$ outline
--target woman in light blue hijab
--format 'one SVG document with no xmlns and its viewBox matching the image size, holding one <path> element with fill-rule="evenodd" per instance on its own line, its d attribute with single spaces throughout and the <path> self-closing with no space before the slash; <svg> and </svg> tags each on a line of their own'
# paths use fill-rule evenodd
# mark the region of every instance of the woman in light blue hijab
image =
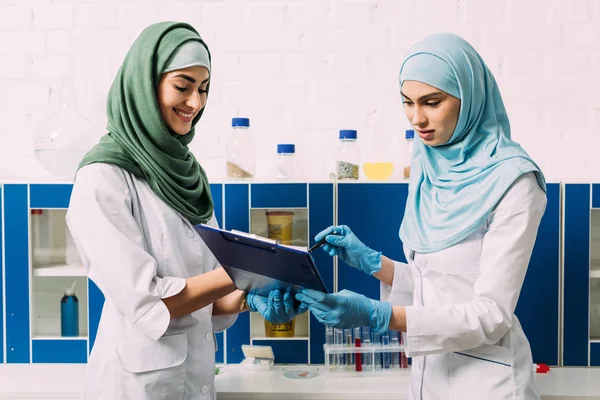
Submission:
<svg viewBox="0 0 600 400">
<path fill-rule="evenodd" d="M 436 34 L 423 39 L 410 50 L 400 70 L 400 82 L 405 114 L 419 136 L 415 143 L 406 209 L 400 232 L 407 263 L 393 261 L 363 244 L 347 226 L 331 226 L 315 237 L 317 241 L 325 237 L 328 244 L 322 247 L 332 256 L 337 255 L 347 264 L 379 279 L 382 284 L 381 302 L 346 290 L 329 295 L 307 290 L 297 296 L 322 323 L 339 328 L 369 326 L 380 333 L 389 329 L 402 331 L 407 355 L 414 358 L 408 399 L 539 399 L 533 380 L 531 349 L 514 312 L 546 203 L 545 180 L 538 166 L 516 142 L 512 141 L 508 117 L 495 79 L 476 50 L 462 38 L 451 34 Z"/>
</svg>

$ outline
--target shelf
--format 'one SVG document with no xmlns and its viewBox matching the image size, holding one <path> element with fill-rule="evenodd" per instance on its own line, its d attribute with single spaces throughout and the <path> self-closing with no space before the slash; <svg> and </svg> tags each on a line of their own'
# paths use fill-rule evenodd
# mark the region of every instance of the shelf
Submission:
<svg viewBox="0 0 600 400">
<path fill-rule="evenodd" d="M 32 337 L 32 340 L 82 340 L 88 340 L 88 336 L 67 337 L 57 336 L 36 336 Z"/>
<path fill-rule="evenodd" d="M 68 277 L 81 276 L 85 277 L 87 275 L 83 266 L 65 265 L 50 265 L 48 266 L 38 266 L 33 268 L 33 275 L 40 277 Z"/>
<path fill-rule="evenodd" d="M 279 341 L 306 341 L 310 339 L 307 337 L 253 337 L 252 336 L 251 341 L 259 340 L 263 340 L 274 341 L 272 340 Z"/>
</svg>

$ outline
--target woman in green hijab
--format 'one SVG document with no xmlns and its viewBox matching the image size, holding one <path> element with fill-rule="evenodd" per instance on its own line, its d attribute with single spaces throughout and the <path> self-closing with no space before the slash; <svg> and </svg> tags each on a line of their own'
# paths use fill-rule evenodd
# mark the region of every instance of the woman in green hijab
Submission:
<svg viewBox="0 0 600 400">
<path fill-rule="evenodd" d="M 188 24 L 164 22 L 152 25 L 144 30 L 132 46 L 116 76 L 108 96 L 108 132 L 83 159 L 78 170 L 67 215 L 67 222 L 89 276 L 104 294 L 105 302 L 89 361 L 83 392 L 83 399 L 214 399 L 214 331 L 224 330 L 232 324 L 240 311 L 257 311 L 274 324 L 285 322 L 306 310 L 295 306 L 292 295 L 273 291 L 268 298 L 243 293 L 237 289 L 194 229 L 194 224 L 205 223 L 217 227 L 209 185 L 205 172 L 187 147 L 195 135 L 194 127 L 203 114 L 210 85 L 210 52 L 198 33 Z"/>
</svg>

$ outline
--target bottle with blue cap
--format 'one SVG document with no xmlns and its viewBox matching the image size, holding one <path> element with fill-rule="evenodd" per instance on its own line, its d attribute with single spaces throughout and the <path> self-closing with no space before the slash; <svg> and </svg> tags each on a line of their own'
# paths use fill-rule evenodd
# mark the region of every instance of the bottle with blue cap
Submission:
<svg viewBox="0 0 600 400">
<path fill-rule="evenodd" d="M 359 179 L 359 167 L 361 163 L 361 154 L 357 142 L 357 130 L 339 130 L 339 136 L 340 142 L 337 153 L 337 180 L 355 180 Z"/>
<path fill-rule="evenodd" d="M 295 144 L 277 144 L 277 152 L 278 156 L 277 163 L 277 179 L 282 180 L 290 180 L 294 179 L 294 164 Z"/>
<path fill-rule="evenodd" d="M 404 163 L 402 171 L 403 171 L 403 178 L 407 180 L 410 178 L 410 167 L 413 153 L 414 139 L 414 130 L 410 129 L 405 131 L 405 150 L 403 160 Z"/>
<path fill-rule="evenodd" d="M 410 129 L 404 131 L 400 131 L 395 134 L 390 144 L 390 153 L 393 159 L 393 171 L 392 178 L 398 180 L 405 180 L 409 179 L 410 173 L 410 165 L 413 151 L 414 135 L 414 130 Z"/>
<path fill-rule="evenodd" d="M 229 180 L 241 181 L 254 179 L 256 171 L 256 152 L 254 142 L 249 132 L 250 122 L 249 118 L 238 117 L 232 119 L 232 130 L 226 142 L 225 147 L 226 152 L 225 156 L 226 162 L 226 175 Z"/>
</svg>

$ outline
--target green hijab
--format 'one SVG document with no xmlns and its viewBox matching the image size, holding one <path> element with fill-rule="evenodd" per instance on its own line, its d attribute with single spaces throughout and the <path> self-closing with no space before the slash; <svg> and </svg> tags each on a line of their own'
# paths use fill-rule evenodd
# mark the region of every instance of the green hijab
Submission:
<svg viewBox="0 0 600 400">
<path fill-rule="evenodd" d="M 214 206 L 206 173 L 189 150 L 188 145 L 194 137 L 194 127 L 203 114 L 203 108 L 194 119 L 190 133 L 179 135 L 170 131 L 165 124 L 161 115 L 157 99 L 157 87 L 163 72 L 177 49 L 186 42 L 197 41 L 208 48 L 194 28 L 184 23 L 162 22 L 147 27 L 134 42 L 116 76 L 109 92 L 107 102 L 108 132 L 92 150 L 83 157 L 79 167 L 98 162 L 114 164 L 145 180 L 158 197 L 194 224 L 205 223 L 212 217 Z"/>
</svg>

